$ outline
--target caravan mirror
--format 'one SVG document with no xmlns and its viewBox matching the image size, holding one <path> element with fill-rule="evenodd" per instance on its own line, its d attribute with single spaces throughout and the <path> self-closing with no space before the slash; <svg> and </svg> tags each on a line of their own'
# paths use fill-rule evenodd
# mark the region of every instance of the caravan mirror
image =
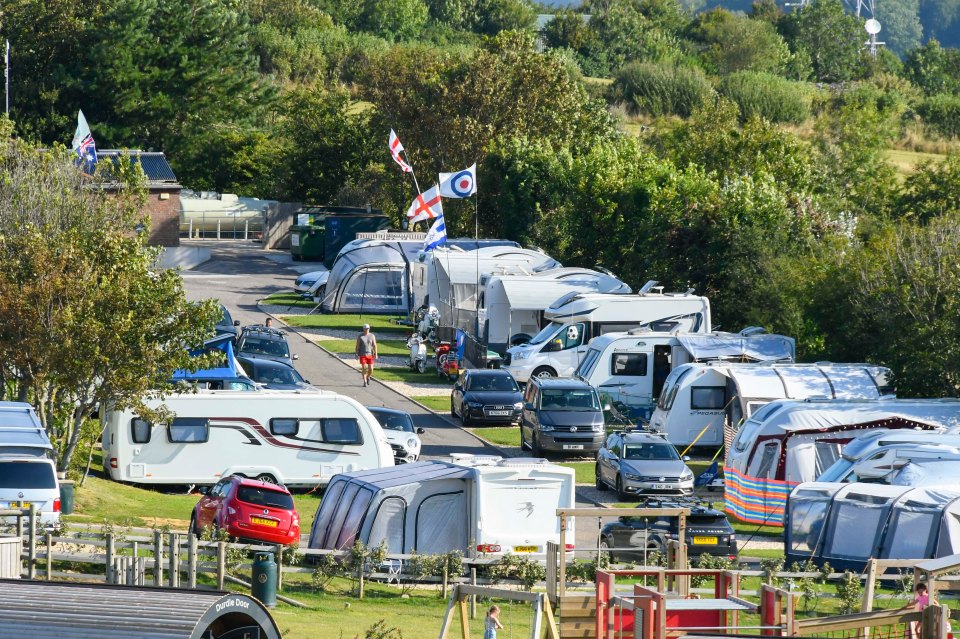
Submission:
<svg viewBox="0 0 960 639">
<path fill-rule="evenodd" d="M 419 435 L 425 434 L 425 429 L 421 427 L 419 427 L 416 429 L 416 433 Z"/>
</svg>

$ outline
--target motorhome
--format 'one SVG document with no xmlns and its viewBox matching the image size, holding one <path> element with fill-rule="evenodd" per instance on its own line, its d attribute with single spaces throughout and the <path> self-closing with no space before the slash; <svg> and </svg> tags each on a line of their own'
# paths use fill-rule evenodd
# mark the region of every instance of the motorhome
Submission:
<svg viewBox="0 0 960 639">
<path fill-rule="evenodd" d="M 795 342 L 792 338 L 765 333 L 734 334 L 717 332 L 707 334 L 654 332 L 642 327 L 625 332 L 602 335 L 593 340 L 574 376 L 597 388 L 604 402 L 616 405 L 636 420 L 649 421 L 656 400 L 671 370 L 685 363 L 717 360 L 744 361 L 791 362 L 795 354 Z"/>
<path fill-rule="evenodd" d="M 61 504 L 55 464 L 52 458 L 53 447 L 47 433 L 34 410 L 29 404 L 18 402 L 0 402 L 0 510 L 27 508 L 35 504 L 39 522 L 46 527 L 59 521 Z M 12 519 L 0 518 L 0 522 L 14 523 Z"/>
<path fill-rule="evenodd" d="M 842 448 L 861 434 L 877 429 L 884 433 L 883 439 L 898 437 L 929 438 L 944 432 L 944 424 L 958 418 L 960 405 L 957 400 L 908 400 L 890 399 L 870 401 L 809 399 L 773 401 L 758 409 L 738 430 L 727 452 L 724 473 L 726 511 L 745 521 L 775 525 L 782 523 L 783 509 L 790 490 L 799 483 L 815 480 L 840 457 Z M 941 453 L 951 453 L 945 445 Z"/>
<path fill-rule="evenodd" d="M 556 509 L 573 507 L 575 502 L 575 476 L 573 470 L 540 459 L 520 458 L 506 460 L 490 456 L 455 455 L 450 462 L 431 461 L 408 464 L 394 468 L 340 474 L 331 481 L 318 508 L 311 531 L 309 545 L 311 549 L 348 549 L 358 540 L 373 548 L 385 542 L 388 552 L 395 554 L 417 553 L 436 554 L 459 550 L 466 556 L 513 554 L 544 554 L 548 541 L 559 542 L 561 524 Z M 568 520 L 567 536 L 572 540 L 572 520 Z"/>
<path fill-rule="evenodd" d="M 738 425 L 761 407 L 776 399 L 803 399 L 817 397 L 831 399 L 876 399 L 893 396 L 893 390 L 888 384 L 889 369 L 868 364 L 835 364 L 829 363 L 803 364 L 706 362 L 686 364 L 675 368 L 668 376 L 650 420 L 650 428 L 665 434 L 674 444 L 683 445 L 717 446 L 731 443 Z"/>
<path fill-rule="evenodd" d="M 551 306 L 543 311 L 543 320 L 547 325 L 528 342 L 508 349 L 504 361 L 504 367 L 508 368 L 518 382 L 525 382 L 531 375 L 570 377 L 584 359 L 589 344 L 595 337 L 609 333 L 626 331 L 638 327 L 647 327 L 654 331 L 704 333 L 711 332 L 710 304 L 708 298 L 687 293 L 664 293 L 653 286 L 657 282 L 648 282 L 637 295 L 628 295 L 601 293 L 572 293 L 555 301 Z"/>
<path fill-rule="evenodd" d="M 354 399 L 328 391 L 302 393 L 285 391 L 201 391 L 191 394 L 175 394 L 162 399 L 147 400 L 147 407 L 160 416 L 154 423 L 131 410 L 108 410 L 104 412 L 103 451 L 104 465 L 113 480 L 143 484 L 212 485 L 223 476 L 238 474 L 293 486 L 313 487 L 325 484 L 337 473 L 393 466 L 394 456 L 381 427 L 373 415 Z"/>
</svg>

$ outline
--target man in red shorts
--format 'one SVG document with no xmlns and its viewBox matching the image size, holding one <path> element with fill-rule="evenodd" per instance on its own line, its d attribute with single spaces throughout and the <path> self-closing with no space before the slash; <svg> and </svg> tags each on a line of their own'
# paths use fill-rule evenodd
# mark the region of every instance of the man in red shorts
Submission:
<svg viewBox="0 0 960 639">
<path fill-rule="evenodd" d="M 370 324 L 363 324 L 361 335 L 358 335 L 356 342 L 356 355 L 360 363 L 364 387 L 368 385 L 373 372 L 374 364 L 374 360 L 378 358 L 376 337 L 370 330 Z"/>
</svg>

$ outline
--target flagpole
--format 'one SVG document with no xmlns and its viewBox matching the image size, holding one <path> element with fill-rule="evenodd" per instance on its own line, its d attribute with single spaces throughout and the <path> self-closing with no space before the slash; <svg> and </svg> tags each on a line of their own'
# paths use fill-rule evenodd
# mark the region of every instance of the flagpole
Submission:
<svg viewBox="0 0 960 639">
<path fill-rule="evenodd" d="M 5 88 L 5 112 L 7 117 L 9 118 L 10 104 L 10 75 L 9 71 L 10 63 L 10 45 L 9 40 L 5 40 L 4 60 L 5 64 L 4 68 Z"/>
<path fill-rule="evenodd" d="M 474 193 L 475 211 L 475 238 L 479 240 L 478 225 L 478 196 Z"/>
</svg>

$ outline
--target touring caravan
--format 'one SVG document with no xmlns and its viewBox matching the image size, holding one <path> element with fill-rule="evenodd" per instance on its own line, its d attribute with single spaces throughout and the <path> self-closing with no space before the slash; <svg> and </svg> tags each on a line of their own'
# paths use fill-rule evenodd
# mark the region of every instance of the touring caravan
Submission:
<svg viewBox="0 0 960 639">
<path fill-rule="evenodd" d="M 386 542 L 388 552 L 396 554 L 418 553 L 435 554 L 461 550 L 467 558 L 483 554 L 544 554 L 547 541 L 559 542 L 560 529 L 556 509 L 573 507 L 575 502 L 575 478 L 573 470 L 539 459 L 519 458 L 507 460 L 488 456 L 456 455 L 451 462 L 418 462 L 393 468 L 345 473 L 333 478 L 325 492 L 312 526 L 309 545 L 311 549 L 349 549 L 357 539 L 372 548 Z M 572 536 L 568 520 L 568 535 Z"/>
<path fill-rule="evenodd" d="M 844 364 L 748 363 L 708 362 L 686 364 L 675 368 L 667 378 L 650 421 L 651 428 L 666 435 L 675 444 L 691 444 L 715 446 L 732 441 L 737 425 L 763 406 L 776 399 L 826 398 L 831 399 L 877 399 L 894 395 L 887 383 L 888 369 L 868 364 Z"/>
<path fill-rule="evenodd" d="M 642 421 L 649 420 L 656 400 L 671 370 L 684 363 L 722 359 L 730 361 L 792 361 L 795 353 L 795 341 L 791 338 L 773 334 L 687 333 L 673 333 L 653 332 L 647 329 L 634 329 L 625 333 L 611 333 L 595 338 L 574 375 L 598 389 L 606 403 L 614 403 L 629 411 L 631 416 Z"/>
<path fill-rule="evenodd" d="M 812 482 L 800 484 L 789 495 L 784 534 L 786 563 L 812 561 L 819 566 L 828 563 L 835 569 L 861 572 L 870 558 L 884 559 L 917 560 L 944 557 L 960 553 L 960 491 L 954 486 L 931 486 L 919 488 L 861 483 L 850 484 Z"/>
<path fill-rule="evenodd" d="M 104 465 L 113 480 L 141 484 L 211 485 L 228 474 L 239 474 L 294 486 L 314 487 L 328 482 L 335 474 L 394 465 L 394 456 L 381 427 L 373 415 L 354 399 L 328 391 L 309 392 L 265 391 L 201 391 L 191 394 L 178 394 L 145 402 L 152 411 L 173 413 L 172 418 L 162 418 L 154 424 L 131 410 L 109 410 L 104 412 L 103 451 Z"/>
<path fill-rule="evenodd" d="M 664 293 L 653 290 L 650 282 L 636 295 L 597 293 L 572 293 L 556 300 L 543 314 L 546 326 L 528 342 L 508 349 L 503 364 L 519 382 L 526 382 L 531 375 L 570 377 L 583 361 L 588 345 L 595 337 L 609 333 L 626 331 L 638 327 L 646 327 L 653 331 L 707 333 L 711 331 L 710 308 L 708 298 L 685 293 Z"/>
<path fill-rule="evenodd" d="M 437 291 L 438 275 L 435 270 L 434 259 L 435 255 L 446 255 L 450 253 L 457 255 L 466 253 L 481 249 L 499 248 L 504 249 L 521 249 L 520 245 L 514 241 L 497 239 L 449 238 L 440 248 L 427 251 L 421 250 L 412 265 L 412 292 L 414 309 L 432 302 L 428 300 L 438 299 L 440 295 Z M 431 290 L 435 292 L 434 297 L 429 297 Z"/>
<path fill-rule="evenodd" d="M 894 437 L 897 430 L 904 436 L 920 437 L 923 433 L 916 431 L 943 432 L 943 422 L 957 418 L 960 403 L 955 400 L 907 400 L 849 401 L 809 399 L 805 400 L 777 400 L 764 405 L 742 424 L 727 451 L 724 473 L 726 511 L 745 521 L 775 525 L 781 524 L 787 496 L 792 488 L 800 483 L 815 480 L 840 457 L 842 448 L 859 434 L 875 429 L 883 429 L 886 437 Z"/>
</svg>

